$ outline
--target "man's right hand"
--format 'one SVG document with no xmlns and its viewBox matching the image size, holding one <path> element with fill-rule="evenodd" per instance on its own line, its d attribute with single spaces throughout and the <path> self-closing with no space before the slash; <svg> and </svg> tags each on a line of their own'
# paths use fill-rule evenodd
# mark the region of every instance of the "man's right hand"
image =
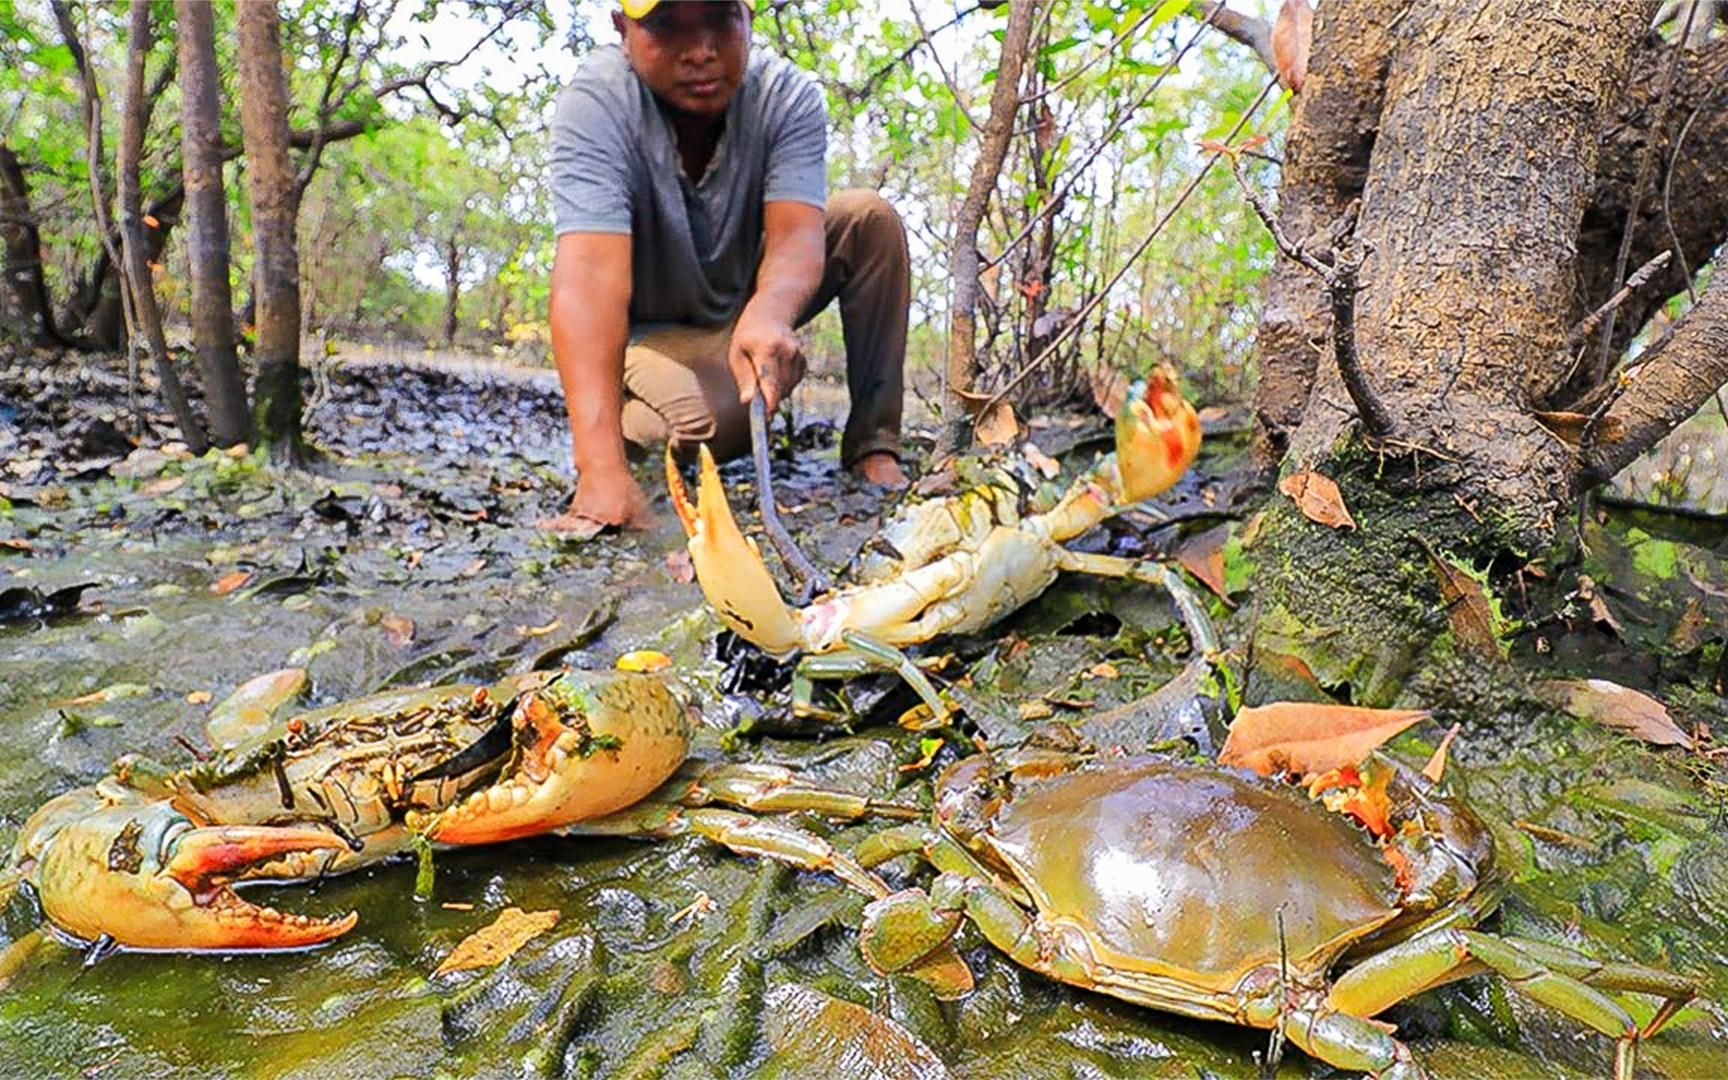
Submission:
<svg viewBox="0 0 1728 1080">
<path fill-rule="evenodd" d="M 629 470 L 591 471 L 579 477 L 576 491 L 566 512 L 538 523 L 539 528 L 579 538 L 588 538 L 611 526 L 634 529 L 651 529 L 658 523 L 646 495 Z"/>
</svg>

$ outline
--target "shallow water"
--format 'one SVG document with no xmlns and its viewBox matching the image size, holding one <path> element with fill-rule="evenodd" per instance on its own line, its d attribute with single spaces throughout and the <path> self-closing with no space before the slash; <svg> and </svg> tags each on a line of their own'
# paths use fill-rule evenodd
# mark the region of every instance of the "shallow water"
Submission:
<svg viewBox="0 0 1728 1080">
<path fill-rule="evenodd" d="M 829 878 L 729 856 L 693 837 L 657 843 L 551 837 L 438 856 L 433 897 L 417 901 L 413 862 L 394 862 L 309 886 L 260 889 L 265 903 L 303 913 L 360 912 L 358 929 L 325 950 L 258 956 L 116 955 L 84 968 L 79 952 L 36 934 L 34 914 L 21 899 L 0 918 L 0 1072 L 50 1076 L 806 1076 L 806 1062 L 774 1052 L 761 1013 L 771 988 L 792 982 L 868 1006 L 903 1025 L 960 1076 L 1255 1076 L 1264 1035 L 1171 1017 L 1056 985 L 1000 960 L 972 934 L 962 940 L 979 989 L 962 1003 L 941 1005 L 914 981 L 879 977 L 861 963 L 852 933 L 862 902 Z M 388 683 L 490 679 L 526 668 L 609 612 L 606 630 L 562 659 L 599 668 L 630 647 L 660 647 L 712 694 L 711 623 L 665 559 L 681 539 L 669 514 L 655 533 L 570 549 L 534 533 L 531 521 L 557 506 L 562 435 L 528 395 L 510 399 L 518 413 L 442 384 L 396 402 L 357 393 L 319 417 L 322 436 L 354 456 L 322 477 L 281 478 L 218 459 L 165 470 L 184 479 L 175 491 L 147 490 L 159 478 L 17 484 L 0 535 L 28 540 L 32 551 L 0 553 L 6 583 L 49 589 L 92 580 L 84 615 L 0 630 L 0 844 L 45 797 L 97 778 L 124 751 L 183 762 L 182 739 L 199 746 L 209 704 L 255 673 L 304 665 L 315 704 L 353 698 Z M 1501 828 L 1515 879 L 1500 928 L 1705 974 L 1713 1001 L 1728 1000 L 1728 851 L 1714 766 L 1550 716 L 1513 727 L 1502 717 L 1467 727 L 1453 753 L 1454 778 Z M 1003 742 L 1027 728 L 1018 703 L 1055 700 L 1056 719 L 1082 719 L 1152 690 L 1179 670 L 1183 646 L 1166 605 L 1137 588 L 1065 582 L 1002 630 L 1031 644 L 998 652 L 975 700 L 986 732 Z M 1392 1014 L 1434 1075 L 1604 1075 L 1612 1056 L 1608 1042 L 1479 978 L 1426 997 Z M 847 737 L 747 739 L 736 756 L 794 764 L 826 783 L 911 800 L 922 795 L 918 736 L 879 724 Z M 831 447 L 789 463 L 781 501 L 834 565 L 867 533 L 877 500 L 838 485 Z M 508 907 L 561 912 L 559 923 L 495 974 L 431 975 L 453 946 Z M 1728 1075 L 1721 1009 L 1706 1003 L 1647 1046 L 1640 1061 L 1652 1076 Z M 1559 636 L 1544 664 L 1601 662 L 1615 678 L 1650 655 Z M 1612 524 L 1596 544 L 1604 575 L 1630 576 L 1639 542 Z M 1681 564 L 1719 573 L 1719 551 L 1688 544 Z M 1291 1051 L 1278 1074 L 1308 1077 L 1325 1071 Z M 1399 749 L 1417 761 L 1437 731 L 1420 727 Z M 253 578 L 224 596 L 210 586 L 245 567 Z M 137 688 L 100 702 L 66 703 L 117 685 Z M 1681 681 L 1686 664 L 1676 655 L 1653 679 Z M 832 831 L 843 849 L 869 831 L 861 824 Z M 701 753 L 726 756 L 712 737 Z"/>
</svg>

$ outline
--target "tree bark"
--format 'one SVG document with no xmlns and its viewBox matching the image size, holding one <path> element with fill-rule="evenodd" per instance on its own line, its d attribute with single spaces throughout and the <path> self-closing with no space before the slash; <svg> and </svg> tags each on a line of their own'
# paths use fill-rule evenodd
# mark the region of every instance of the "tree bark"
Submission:
<svg viewBox="0 0 1728 1080">
<path fill-rule="evenodd" d="M 41 346 L 62 344 L 42 270 L 41 240 L 30 202 L 28 181 L 16 154 L 7 146 L 0 144 L 0 242 L 4 249 L 4 271 L 7 291 L 11 299 L 12 330 L 24 343 Z"/>
<path fill-rule="evenodd" d="M 443 319 L 442 340 L 447 349 L 453 345 L 458 326 L 458 311 L 460 292 L 461 249 L 457 235 L 453 234 L 446 242 L 445 265 L 446 299 Z"/>
<path fill-rule="evenodd" d="M 182 173 L 186 196 L 186 245 L 190 269 L 192 330 L 215 440 L 222 447 L 246 442 L 251 436 L 251 420 L 235 345 L 229 267 L 230 247 L 222 169 L 225 158 L 221 133 L 212 8 L 199 0 L 176 0 L 179 72 L 183 103 L 182 130 Z"/>
<path fill-rule="evenodd" d="M 141 203 L 139 168 L 148 113 L 144 74 L 152 37 L 149 0 L 131 0 L 128 40 L 126 89 L 121 112 L 120 145 L 116 162 L 120 242 L 127 284 L 131 292 L 135 332 L 142 336 L 158 378 L 162 394 L 174 416 L 184 441 L 194 453 L 201 453 L 208 447 L 208 437 L 189 405 L 168 351 L 154 288 Z"/>
<path fill-rule="evenodd" d="M 975 311 L 979 289 L 977 235 L 1010 145 L 1020 102 L 1020 83 L 1038 5 L 1033 0 L 1012 0 L 990 105 L 977 160 L 973 167 L 968 189 L 955 220 L 948 265 L 952 294 L 948 338 L 947 387 L 944 399 L 944 430 L 938 453 L 950 453 L 970 443 L 970 421 L 964 396 L 974 389 L 977 372 Z"/>
<path fill-rule="evenodd" d="M 1601 137 L 1627 82 L 1651 13 L 1635 5 L 1531 5 L 1522 0 L 1416 0 L 1377 42 L 1372 60 L 1356 52 L 1366 28 L 1350 4 L 1319 6 L 1310 76 L 1291 128 L 1282 201 L 1285 224 L 1295 234 L 1349 192 L 1363 197 L 1357 236 L 1368 252 L 1356 309 L 1356 350 L 1369 381 L 1391 414 L 1393 430 L 1385 440 L 1365 438 L 1335 364 L 1318 364 L 1284 461 L 1285 474 L 1313 470 L 1337 482 L 1360 528 L 1341 532 L 1305 519 L 1284 496 L 1274 496 L 1259 560 L 1257 647 L 1302 656 L 1324 685 L 1347 684 L 1358 701 L 1383 704 L 1449 655 L 1443 602 L 1415 539 L 1469 561 L 1535 554 L 1550 544 L 1589 477 L 1577 449 L 1538 423 L 1542 395 L 1569 371 L 1580 230 L 1597 187 Z M 1280 310 L 1269 302 L 1263 331 L 1277 344 L 1324 342 L 1324 320 L 1293 303 Z M 1707 350 L 1717 337 L 1705 320 L 1692 320 L 1674 360 Z M 1679 400 L 1648 404 L 1628 393 L 1618 407 L 1672 417 Z M 1348 86 L 1343 106 L 1322 124 L 1320 114 Z"/>
<path fill-rule="evenodd" d="M 298 464 L 304 456 L 299 356 L 300 302 L 296 223 L 297 189 L 289 154 L 288 98 L 280 40 L 279 16 L 275 0 L 256 0 L 236 6 L 242 120 L 255 250 L 253 296 L 257 306 L 255 354 L 258 366 L 254 389 L 256 430 L 275 460 Z"/>
</svg>

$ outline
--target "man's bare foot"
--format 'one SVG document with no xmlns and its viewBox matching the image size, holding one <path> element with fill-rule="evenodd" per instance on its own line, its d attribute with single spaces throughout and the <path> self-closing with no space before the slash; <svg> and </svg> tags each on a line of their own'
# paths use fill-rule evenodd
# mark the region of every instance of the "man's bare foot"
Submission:
<svg viewBox="0 0 1728 1080">
<path fill-rule="evenodd" d="M 863 481 L 896 490 L 903 489 L 910 483 L 896 455 L 886 452 L 875 452 L 864 455 L 852 467 L 852 473 Z"/>
<path fill-rule="evenodd" d="M 576 492 L 567 510 L 563 513 L 537 522 L 536 527 L 576 541 L 586 540 L 607 531 L 616 531 L 620 528 L 653 529 L 657 523 L 646 495 L 627 470 L 611 471 L 594 470 L 588 477 L 579 477 Z"/>
<path fill-rule="evenodd" d="M 535 524 L 536 528 L 543 531 L 557 534 L 564 539 L 572 541 L 585 541 L 609 531 L 617 532 L 620 527 L 572 512 L 567 511 L 554 516 L 538 520 Z"/>
</svg>

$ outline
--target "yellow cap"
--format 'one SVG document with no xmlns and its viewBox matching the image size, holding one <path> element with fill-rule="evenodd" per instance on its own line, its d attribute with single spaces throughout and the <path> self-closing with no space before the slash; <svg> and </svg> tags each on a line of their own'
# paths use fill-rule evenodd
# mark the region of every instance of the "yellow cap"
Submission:
<svg viewBox="0 0 1728 1080">
<path fill-rule="evenodd" d="M 659 6 L 662 0 L 621 0 L 620 5 L 625 15 L 632 19 L 642 19 Z M 746 7 L 753 12 L 755 5 L 754 0 L 743 0 Z"/>
</svg>

